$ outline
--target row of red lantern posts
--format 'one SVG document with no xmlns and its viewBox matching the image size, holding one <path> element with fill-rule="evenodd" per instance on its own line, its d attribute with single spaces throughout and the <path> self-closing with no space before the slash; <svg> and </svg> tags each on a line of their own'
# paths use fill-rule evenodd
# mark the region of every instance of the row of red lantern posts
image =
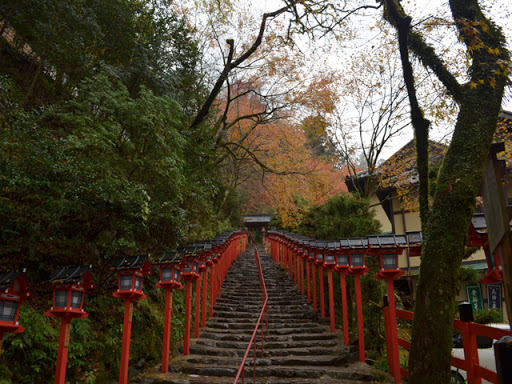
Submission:
<svg viewBox="0 0 512 384">
<path fill-rule="evenodd" d="M 246 247 L 247 233 L 230 231 L 209 241 L 193 244 L 176 251 L 164 253 L 156 263 L 160 268 L 160 279 L 156 286 L 166 290 L 162 360 L 161 372 L 168 372 L 170 345 L 172 297 L 173 289 L 183 289 L 181 278 L 186 282 L 184 353 L 189 355 L 191 314 L 191 282 L 196 281 L 195 325 L 194 337 L 198 338 L 200 323 L 204 327 L 206 323 L 208 284 L 208 272 L 211 272 L 209 312 L 210 317 L 228 269 L 233 261 Z M 87 291 L 95 288 L 90 268 L 85 265 L 58 269 L 52 273 L 48 282 L 53 286 L 53 307 L 44 314 L 61 319 L 61 323 L 55 380 L 55 384 L 64 384 L 70 338 L 71 320 L 87 318 L 88 314 L 83 310 L 84 298 Z M 118 289 L 112 296 L 125 299 L 125 306 L 119 384 L 127 383 L 133 309 L 133 302 L 148 297 L 142 292 L 144 276 L 151 274 L 151 267 L 147 256 L 131 256 L 117 259 L 112 268 L 118 274 Z M 22 333 L 25 329 L 17 322 L 22 301 L 26 298 L 34 295 L 29 289 L 23 272 L 11 272 L 0 275 L 0 352 L 3 333 Z M 203 283 L 202 298 L 202 317 L 200 320 L 201 300 L 201 279 Z"/>
<path fill-rule="evenodd" d="M 300 236 L 287 232 L 269 231 L 268 246 L 275 261 L 288 270 L 292 278 L 303 295 L 305 295 L 304 282 L 306 287 L 308 302 L 312 302 L 314 310 L 318 310 L 317 304 L 316 279 L 318 269 L 320 293 L 320 309 L 321 317 L 325 317 L 324 280 L 323 270 L 327 270 L 329 295 L 329 310 L 331 331 L 335 332 L 334 298 L 332 272 L 336 272 L 340 274 L 344 340 L 345 345 L 349 345 L 346 285 L 346 274 L 354 275 L 356 298 L 359 350 L 360 361 L 365 361 L 363 319 L 361 285 L 360 277 L 368 271 L 365 261 L 365 256 L 377 256 L 379 261 L 379 272 L 377 278 L 387 280 L 389 295 L 393 297 L 390 301 L 390 307 L 394 308 L 393 280 L 400 277 L 403 273 L 398 267 L 398 257 L 408 245 L 404 235 L 383 235 L 369 236 L 365 238 L 349 238 L 336 241 L 320 241 Z M 307 272 L 304 280 L 304 268 Z M 394 323 L 396 325 L 396 314 Z M 394 320 L 390 319 L 392 325 Z"/>
<path fill-rule="evenodd" d="M 354 275 L 356 295 L 359 351 L 360 362 L 365 360 L 362 300 L 360 277 L 368 271 L 364 261 L 366 256 L 378 257 L 379 267 L 376 279 L 385 279 L 387 286 L 387 302 L 384 309 L 386 328 L 387 354 L 391 372 L 398 384 L 401 378 L 399 361 L 398 340 L 396 321 L 396 309 L 393 280 L 400 278 L 404 273 L 399 267 L 398 258 L 407 247 L 409 257 L 421 256 L 422 233 L 418 231 L 408 232 L 404 235 L 374 235 L 361 238 L 349 238 L 336 241 L 321 241 L 282 231 L 268 231 L 267 245 L 274 260 L 289 272 L 302 294 L 305 295 L 304 283 L 306 285 L 308 302 L 313 302 L 313 309 L 317 311 L 316 270 L 318 266 L 320 282 L 320 307 L 321 317 L 325 317 L 323 269 L 328 271 L 329 308 L 331 331 L 335 332 L 335 322 L 332 275 L 333 271 L 340 273 L 344 340 L 345 345 L 349 344 L 346 288 L 346 274 Z M 469 230 L 468 247 L 484 247 L 489 271 L 480 281 L 486 284 L 504 281 L 499 253 L 490 254 L 488 244 L 487 225 L 483 214 L 475 214 Z M 304 276 L 304 268 L 306 272 L 306 280 Z"/>
</svg>

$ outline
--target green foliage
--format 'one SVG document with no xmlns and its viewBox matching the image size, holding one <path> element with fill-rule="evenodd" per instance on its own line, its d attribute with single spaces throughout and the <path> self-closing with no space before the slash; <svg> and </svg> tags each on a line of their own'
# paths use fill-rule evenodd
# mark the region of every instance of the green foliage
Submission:
<svg viewBox="0 0 512 384">
<path fill-rule="evenodd" d="M 374 219 L 375 212 L 369 208 L 369 202 L 362 198 L 352 196 L 347 194 L 334 197 L 330 199 L 321 206 L 311 208 L 304 218 L 299 226 L 299 232 L 306 235 L 319 239 L 338 239 L 344 237 L 354 237 L 365 236 L 371 234 L 380 233 L 380 223 Z"/>
<path fill-rule="evenodd" d="M 480 310 L 477 310 L 473 312 L 474 322 L 477 323 L 481 324 L 500 323 L 502 320 L 502 316 L 500 312 L 500 311 L 493 309 L 484 309 Z"/>
<path fill-rule="evenodd" d="M 121 301 L 110 296 L 116 282 L 109 270 L 113 258 L 127 254 L 155 254 L 191 241 L 212 237 L 220 230 L 232 227 L 228 216 L 218 209 L 220 192 L 215 150 L 208 127 L 189 129 L 188 124 L 205 94 L 197 63 L 201 54 L 184 17 L 174 13 L 167 0 L 161 2 L 125 0 L 89 1 L 0 1 L 3 26 L 16 32 L 15 42 L 0 41 L 0 263 L 2 269 L 28 269 L 27 277 L 40 299 L 25 301 L 19 321 L 28 329 L 20 335 L 4 335 L 2 359 L 8 362 L 0 367 L 0 382 L 25 384 L 53 381 L 60 323 L 42 314 L 50 302 L 49 289 L 41 284 L 58 265 L 91 264 L 97 288 L 86 300 L 85 309 L 91 316 L 85 320 L 72 320 L 67 377 L 68 382 L 110 383 L 118 377 L 124 308 Z M 161 354 L 164 294 L 154 287 L 155 277 L 145 278 L 144 289 L 149 298 L 138 302 L 134 309 L 131 358 L 134 363 L 143 358 L 154 365 Z M 184 293 L 174 291 L 171 349 L 175 350 L 183 336 Z M 34 55 L 22 50 L 27 43 Z"/>
<path fill-rule="evenodd" d="M 459 271 L 459 280 L 460 284 L 469 283 L 473 283 L 477 282 L 481 278 L 481 274 L 478 270 L 469 268 L 465 268 L 461 267 Z"/>
<path fill-rule="evenodd" d="M 47 318 L 42 312 L 25 305 L 21 308 L 19 322 L 26 328 L 25 332 L 18 334 L 6 334 L 2 355 L 2 359 L 9 362 L 7 366 L 10 371 L 9 376 L 12 376 L 13 382 L 20 383 L 34 383 L 34 377 L 52 377 L 57 353 L 59 332 L 58 328 L 59 324 L 56 320 Z M 25 368 L 29 363 L 30 369 Z M 73 352 L 70 352 L 70 356 L 73 356 Z"/>
</svg>

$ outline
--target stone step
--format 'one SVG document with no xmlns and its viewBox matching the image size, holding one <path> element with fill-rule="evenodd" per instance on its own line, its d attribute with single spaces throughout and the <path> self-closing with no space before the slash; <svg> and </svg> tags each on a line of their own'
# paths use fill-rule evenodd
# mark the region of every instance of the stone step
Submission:
<svg viewBox="0 0 512 384">
<path fill-rule="evenodd" d="M 333 348 L 329 346 L 330 347 L 312 347 L 294 348 L 272 349 L 265 349 L 264 353 L 265 357 L 284 356 L 307 356 L 330 355 L 339 354 L 339 350 Z M 246 350 L 220 348 L 209 346 L 194 344 L 190 346 L 190 354 L 217 356 L 230 356 L 243 358 Z M 347 349 L 347 359 L 352 360 L 358 360 L 358 351 L 356 347 L 355 349 Z M 258 342 L 257 353 L 257 357 L 261 357 L 261 351 Z"/>
<path fill-rule="evenodd" d="M 256 358 L 256 367 L 285 366 L 325 366 L 336 367 L 344 366 L 353 361 L 349 361 L 345 355 L 327 355 L 305 356 L 276 356 L 269 358 Z M 234 364 L 239 365 L 242 360 L 241 356 L 238 361 L 231 356 L 197 355 L 190 354 L 182 364 L 178 361 L 174 362 L 174 369 L 180 366 L 179 370 L 186 366 L 210 367 L 229 366 Z M 254 362 L 251 354 L 250 359 L 246 363 L 246 367 L 252 366 Z"/>
<path fill-rule="evenodd" d="M 330 333 L 328 310 L 324 319 L 318 311 L 314 311 L 307 298 L 301 295 L 293 281 L 260 247 L 261 263 L 268 293 L 268 331 L 264 337 L 264 353 L 261 349 L 261 329 L 256 334 L 256 383 L 262 384 L 335 383 L 355 384 L 376 380 L 386 374 L 374 372 L 366 363 L 358 362 L 359 354 L 357 347 L 347 347 L 342 345 L 340 332 Z M 232 384 L 246 351 L 262 307 L 262 299 L 258 276 L 255 272 L 254 250 L 250 250 L 238 257 L 228 273 L 214 309 L 214 317 L 207 320 L 207 328 L 202 328 L 198 339 L 192 339 L 189 356 L 177 356 L 169 363 L 169 374 L 159 374 L 156 369 L 132 381 L 140 384 L 165 383 L 172 384 L 227 383 Z M 253 351 L 245 366 L 245 377 L 247 382 L 253 382 Z"/>
<path fill-rule="evenodd" d="M 304 348 L 311 347 L 330 347 L 335 348 L 338 344 L 336 340 L 290 340 L 286 341 L 265 342 L 265 350 L 270 349 Z M 212 340 L 200 338 L 195 340 L 196 345 L 200 345 L 228 349 L 241 349 L 245 350 L 249 342 L 239 341 Z"/>
<path fill-rule="evenodd" d="M 235 376 L 205 376 L 193 374 L 173 373 L 172 376 L 168 374 L 162 374 L 156 370 L 143 376 L 135 378 L 131 383 L 150 384 L 233 384 Z M 357 384 L 368 383 L 368 380 L 345 379 L 338 379 L 332 378 L 324 374 L 321 378 L 282 378 L 269 376 L 269 377 L 256 378 L 255 384 Z M 245 377 L 245 383 L 253 383 L 253 376 L 246 372 Z M 377 372 L 373 378 L 379 379 Z M 240 379 L 239 383 L 243 382 Z"/>
<path fill-rule="evenodd" d="M 329 331 L 328 330 L 313 323 L 309 323 L 302 327 L 298 327 L 290 328 L 285 326 L 284 324 L 280 327 L 270 325 L 267 335 L 278 335 L 301 334 L 305 333 L 309 334 L 313 333 L 316 334 L 321 333 Z M 249 331 L 251 335 L 254 329 L 254 325 L 250 326 L 244 323 L 238 324 L 231 323 L 231 324 L 226 325 L 226 327 L 221 326 L 217 327 L 213 326 L 204 328 L 201 331 L 200 335 L 202 336 L 203 332 L 209 333 L 228 334 L 244 334 Z"/>
<path fill-rule="evenodd" d="M 257 366 L 256 373 L 256 377 L 274 377 L 283 379 L 286 378 L 296 378 L 309 379 L 314 378 L 319 379 L 325 376 L 335 379 L 343 379 L 356 380 L 368 382 L 373 380 L 375 376 L 367 370 L 358 371 L 351 367 L 338 367 L 303 365 L 291 366 Z M 210 376 L 225 376 L 234 378 L 238 371 L 238 366 L 234 365 L 205 367 L 203 366 L 186 365 L 179 368 L 180 372 L 191 375 Z M 249 378 L 253 377 L 253 365 L 245 366 L 245 376 Z"/>
<path fill-rule="evenodd" d="M 335 334 L 327 333 L 301 333 L 299 334 L 273 335 L 267 335 L 264 337 L 265 343 L 290 342 L 294 341 L 335 340 L 337 336 Z M 199 335 L 201 339 L 224 341 L 240 341 L 249 342 L 251 338 L 252 334 L 235 334 L 225 333 L 203 332 Z M 257 332 L 257 340 L 261 339 L 261 333 Z"/>
</svg>

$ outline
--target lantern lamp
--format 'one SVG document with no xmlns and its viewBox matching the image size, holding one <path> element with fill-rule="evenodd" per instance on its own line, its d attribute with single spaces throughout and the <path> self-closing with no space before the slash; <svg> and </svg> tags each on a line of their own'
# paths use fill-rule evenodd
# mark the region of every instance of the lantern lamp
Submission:
<svg viewBox="0 0 512 384">
<path fill-rule="evenodd" d="M 46 315 L 52 317 L 85 318 L 89 315 L 83 311 L 83 306 L 85 293 L 89 290 L 95 288 L 90 270 L 88 266 L 73 266 L 58 269 L 52 273 L 48 281 L 53 286 L 53 305 L 50 311 L 46 311 Z"/>
<path fill-rule="evenodd" d="M 199 278 L 199 262 L 196 247 L 194 246 L 189 246 L 184 249 L 184 255 L 181 267 L 181 273 L 183 278 L 188 279 L 195 279 Z"/>
<path fill-rule="evenodd" d="M 131 256 L 129 257 L 122 257 L 116 260 L 112 268 L 118 273 L 118 289 L 113 295 L 114 297 L 123 298 L 143 299 L 147 297 L 142 291 L 144 275 L 152 274 L 147 256 Z"/>
<path fill-rule="evenodd" d="M 469 228 L 468 245 L 470 247 L 486 247 L 488 240 L 487 226 L 486 219 L 483 213 L 474 214 Z"/>
<path fill-rule="evenodd" d="M 342 239 L 339 241 L 340 247 L 340 249 L 336 257 L 336 270 L 340 272 L 348 271 L 349 267 L 349 243 L 348 239 Z"/>
<path fill-rule="evenodd" d="M 206 259 L 205 244 L 201 243 L 197 243 L 192 245 L 196 248 L 195 249 L 193 256 L 197 261 L 198 263 L 198 273 L 202 273 L 206 271 L 207 269 Z"/>
<path fill-rule="evenodd" d="M 311 263 L 313 263 L 316 259 L 316 257 L 313 249 L 312 248 L 313 243 L 314 245 L 314 240 L 309 239 L 304 241 L 304 253 L 307 261 Z"/>
<path fill-rule="evenodd" d="M 362 238 L 352 238 L 348 240 L 349 244 L 350 268 L 351 273 L 362 273 L 366 272 L 368 268 L 365 265 L 365 256 L 368 251 L 369 240 Z"/>
<path fill-rule="evenodd" d="M 339 242 L 329 241 L 331 242 L 327 242 L 327 252 L 325 255 L 324 267 L 329 268 L 333 268 L 336 266 L 337 262 L 337 255 L 338 255 L 340 251 L 340 247 Z"/>
<path fill-rule="evenodd" d="M 350 264 L 351 268 L 358 267 L 364 267 L 364 254 L 362 253 L 351 253 L 350 258 Z"/>
<path fill-rule="evenodd" d="M 317 241 L 314 246 L 315 248 L 315 264 L 319 266 L 323 266 L 324 262 L 324 253 L 326 249 L 327 245 L 327 243 Z"/>
<path fill-rule="evenodd" d="M 23 272 L 13 272 L 9 272 L 0 274 L 0 344 L 1 342 L 1 335 L 4 333 L 22 333 L 25 329 L 18 323 L 18 319 L 22 301 L 27 297 L 34 296 L 30 291 Z"/>
<path fill-rule="evenodd" d="M 398 255 L 395 253 L 383 253 L 381 258 L 379 258 L 381 270 L 385 271 L 388 270 L 396 270 L 398 267 Z"/>
<path fill-rule="evenodd" d="M 299 241 L 299 246 L 298 250 L 300 257 L 302 257 L 303 260 L 308 260 L 308 252 L 307 247 L 308 241 L 306 238 L 302 237 Z"/>
<path fill-rule="evenodd" d="M 182 289 L 183 287 L 180 282 L 181 264 L 183 254 L 178 251 L 164 252 L 157 263 L 160 267 L 160 281 L 156 285 L 157 287 L 162 288 Z"/>
<path fill-rule="evenodd" d="M 422 232 L 420 231 L 409 231 L 411 232 L 406 232 L 407 239 L 409 246 L 409 257 L 412 257 L 421 256 L 422 242 Z"/>
<path fill-rule="evenodd" d="M 211 242 L 205 242 L 204 246 L 205 258 L 206 266 L 208 267 L 213 265 L 213 247 Z"/>
<path fill-rule="evenodd" d="M 405 235 L 379 235 L 375 237 L 380 246 L 380 250 L 377 254 L 379 261 L 379 278 L 397 278 L 403 274 L 399 267 L 398 258 L 407 246 Z"/>
</svg>

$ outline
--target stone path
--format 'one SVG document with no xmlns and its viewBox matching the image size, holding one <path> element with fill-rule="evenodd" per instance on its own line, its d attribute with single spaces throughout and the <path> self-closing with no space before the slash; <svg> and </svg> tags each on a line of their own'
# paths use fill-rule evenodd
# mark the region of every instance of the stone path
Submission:
<svg viewBox="0 0 512 384">
<path fill-rule="evenodd" d="M 261 258 L 261 263 L 269 297 L 269 329 L 265 341 L 264 356 L 261 356 L 260 341 L 256 365 L 257 383 L 273 384 L 294 383 L 358 383 L 385 380 L 386 375 L 372 369 L 365 363 L 358 362 L 358 350 L 342 345 L 342 334 L 329 332 L 328 319 L 321 319 L 304 297 L 300 295 L 295 285 L 286 273 L 258 246 Z M 156 369 L 135 379 L 133 383 L 150 384 L 165 383 L 169 384 L 200 383 L 233 383 L 235 377 L 253 331 L 262 305 L 259 281 L 254 255 L 254 248 L 249 246 L 247 251 L 237 258 L 228 273 L 214 311 L 214 317 L 208 320 L 207 327 L 202 329 L 198 339 L 192 339 L 189 356 L 179 356 L 171 360 L 168 374 L 161 374 Z M 252 352 L 246 366 L 245 383 L 253 383 Z"/>
</svg>

